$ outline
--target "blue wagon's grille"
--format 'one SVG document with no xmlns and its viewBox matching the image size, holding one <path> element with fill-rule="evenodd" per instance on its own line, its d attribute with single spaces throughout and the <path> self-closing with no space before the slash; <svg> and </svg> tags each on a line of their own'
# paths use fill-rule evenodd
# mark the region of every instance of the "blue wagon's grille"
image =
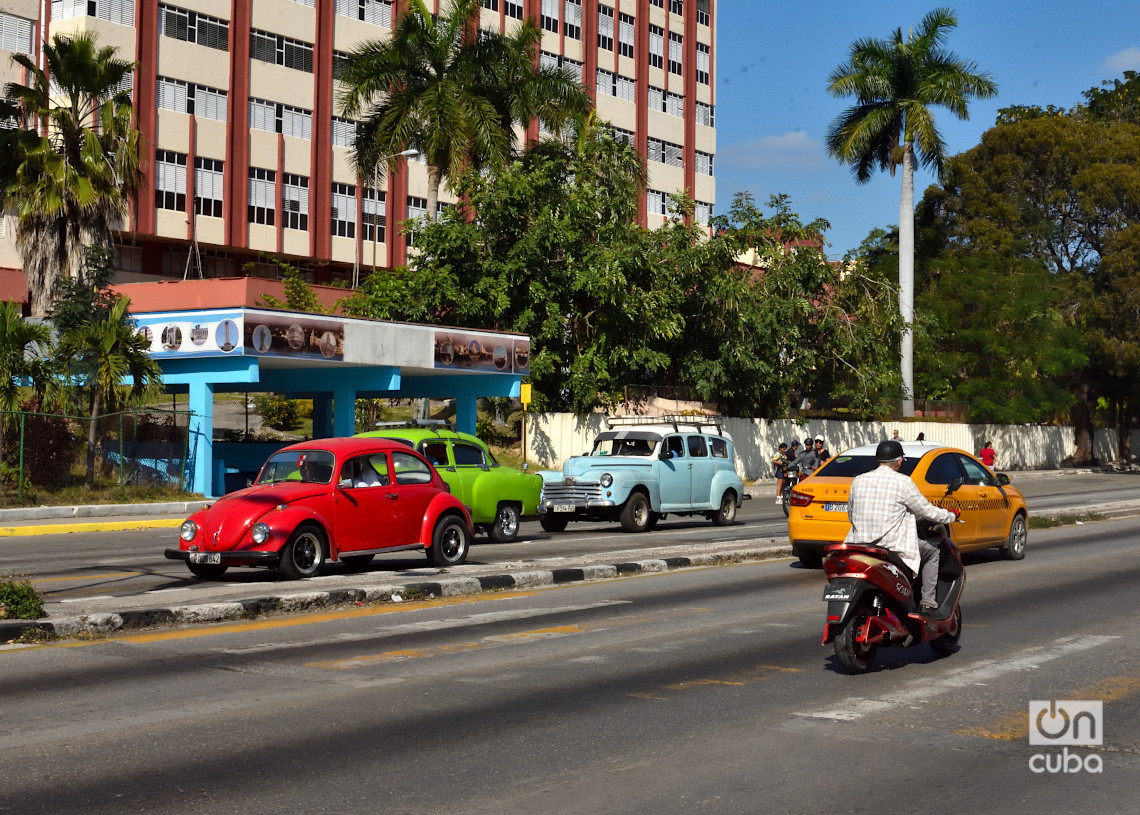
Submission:
<svg viewBox="0 0 1140 815">
<path fill-rule="evenodd" d="M 547 484 L 543 486 L 542 499 L 552 501 L 556 503 L 567 503 L 591 501 L 600 501 L 602 497 L 602 487 L 598 485 L 554 484 Z"/>
</svg>

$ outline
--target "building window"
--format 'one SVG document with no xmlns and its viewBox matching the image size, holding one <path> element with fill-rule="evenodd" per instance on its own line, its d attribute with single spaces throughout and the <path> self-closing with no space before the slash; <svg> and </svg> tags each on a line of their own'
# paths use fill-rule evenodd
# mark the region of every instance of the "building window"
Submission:
<svg viewBox="0 0 1140 815">
<path fill-rule="evenodd" d="M 249 189 L 248 222 L 266 225 L 275 226 L 276 195 L 276 172 L 268 169 L 249 167 Z"/>
<path fill-rule="evenodd" d="M 599 5 L 598 10 L 598 48 L 603 50 L 614 51 L 614 38 L 615 30 L 614 9 L 604 6 Z"/>
<path fill-rule="evenodd" d="M 683 167 L 683 149 L 681 145 L 650 137 L 647 141 L 647 160 L 656 162 L 675 167 Z"/>
<path fill-rule="evenodd" d="M 498 0 L 482 0 L 482 7 L 491 11 L 498 11 Z"/>
<path fill-rule="evenodd" d="M 601 69 L 596 69 L 596 93 L 613 96 L 624 101 L 635 102 L 635 80 Z"/>
<path fill-rule="evenodd" d="M 633 131 L 610 125 L 608 129 L 612 136 L 615 142 L 630 145 L 634 145 L 635 139 L 635 135 Z"/>
<path fill-rule="evenodd" d="M 519 0 L 504 0 L 504 13 L 506 17 L 514 19 L 522 19 L 523 15 L 523 3 Z"/>
<path fill-rule="evenodd" d="M 422 197 L 412 196 L 407 196 L 407 220 L 414 221 L 406 226 L 406 232 L 407 246 L 412 247 L 415 243 L 415 234 L 418 224 L 414 222 L 425 217 L 427 213 L 427 199 Z"/>
<path fill-rule="evenodd" d="M 4 13 L 0 13 L 0 49 L 32 56 L 33 33 L 34 27 L 33 21 Z"/>
<path fill-rule="evenodd" d="M 661 8 L 664 8 L 664 0 L 650 0 L 651 5 Z"/>
<path fill-rule="evenodd" d="M 228 52 L 229 26 L 227 21 L 168 5 L 159 5 L 159 30 L 162 35 Z"/>
<path fill-rule="evenodd" d="M 565 20 L 564 21 L 564 33 L 566 37 L 577 40 L 581 40 L 582 9 L 581 0 L 565 0 L 564 5 Z"/>
<path fill-rule="evenodd" d="M 550 53 L 551 52 L 540 51 L 540 68 L 564 69 L 571 74 L 577 81 L 582 82 L 582 62 L 570 58 Z"/>
<path fill-rule="evenodd" d="M 52 0 L 52 19 L 61 19 L 88 16 L 126 26 L 134 26 L 135 20 L 135 5 L 134 0 Z"/>
<path fill-rule="evenodd" d="M 651 67 L 658 68 L 664 68 L 664 29 L 654 25 L 649 25 L 649 32 L 648 48 L 649 54 L 649 63 Z"/>
<path fill-rule="evenodd" d="M 200 116 L 225 123 L 227 115 L 227 91 L 220 90 L 175 79 L 160 76 L 157 80 L 157 104 L 159 108 Z"/>
<path fill-rule="evenodd" d="M 199 157 L 195 157 L 195 212 L 199 215 L 219 218 L 223 217 L 223 174 L 224 164 L 221 160 Z"/>
<path fill-rule="evenodd" d="M 669 217 L 676 214 L 673 205 L 671 197 L 665 192 L 649 189 L 646 194 L 647 208 L 647 213 Z"/>
<path fill-rule="evenodd" d="M 701 175 L 714 176 L 714 155 L 712 154 L 700 151 L 695 151 L 695 172 Z"/>
<path fill-rule="evenodd" d="M 683 16 L 683 4 L 684 0 L 670 0 L 670 11 L 675 14 Z"/>
<path fill-rule="evenodd" d="M 540 16 L 542 29 L 555 34 L 559 33 L 559 7 L 562 0 L 541 0 L 541 14 Z"/>
<path fill-rule="evenodd" d="M 697 0 L 697 24 L 706 26 L 710 25 L 710 0 Z"/>
<path fill-rule="evenodd" d="M 663 90 L 653 86 L 649 86 L 647 96 L 648 109 L 663 112 L 676 117 L 684 117 L 684 96 Z"/>
<path fill-rule="evenodd" d="M 331 207 L 332 227 L 332 235 L 347 238 L 354 238 L 357 218 L 357 209 L 355 193 L 355 187 L 351 185 L 333 182 L 332 187 Z"/>
<path fill-rule="evenodd" d="M 713 204 L 697 201 L 695 204 L 694 220 L 701 223 L 708 224 L 711 220 L 713 216 Z"/>
<path fill-rule="evenodd" d="M 708 103 L 696 102 L 696 123 L 714 128 L 715 125 L 714 106 Z"/>
<path fill-rule="evenodd" d="M 675 32 L 670 32 L 669 37 L 669 72 L 680 75 L 682 72 L 683 48 L 683 34 Z"/>
<path fill-rule="evenodd" d="M 696 46 L 696 78 L 699 83 L 708 85 L 710 82 L 710 71 L 711 53 L 709 45 L 698 42 Z"/>
<path fill-rule="evenodd" d="M 332 75 L 334 80 L 339 80 L 347 69 L 349 64 L 350 56 L 345 52 L 334 50 L 332 58 Z"/>
<path fill-rule="evenodd" d="M 307 110 L 265 100 L 251 98 L 249 104 L 250 128 L 308 140 L 312 138 L 312 112 Z"/>
<path fill-rule="evenodd" d="M 387 28 L 392 28 L 392 0 L 336 0 L 335 7 L 336 14 Z"/>
<path fill-rule="evenodd" d="M 596 71 L 596 94 L 603 95 L 615 96 L 614 80 L 615 76 L 612 72 L 598 68 Z"/>
<path fill-rule="evenodd" d="M 356 122 L 350 120 L 337 117 L 333 117 L 331 128 L 331 138 L 333 146 L 352 148 L 356 134 Z"/>
<path fill-rule="evenodd" d="M 155 182 L 155 200 L 157 208 L 184 212 L 186 208 L 186 177 L 187 155 L 164 150 L 156 150 Z"/>
<path fill-rule="evenodd" d="M 362 203 L 361 231 L 363 240 L 378 243 L 385 243 L 386 205 L 385 192 L 365 187 L 362 191 Z"/>
<path fill-rule="evenodd" d="M 620 56 L 633 58 L 635 53 L 634 44 L 634 29 L 635 18 L 631 15 L 619 12 L 618 17 L 618 46 Z"/>
<path fill-rule="evenodd" d="M 285 228 L 306 231 L 308 227 L 309 199 L 309 179 L 302 176 L 286 173 L 284 177 L 283 198 Z"/>
<path fill-rule="evenodd" d="M 313 71 L 313 45 L 304 42 L 258 30 L 252 30 L 250 34 L 250 58 L 310 73 Z"/>
</svg>

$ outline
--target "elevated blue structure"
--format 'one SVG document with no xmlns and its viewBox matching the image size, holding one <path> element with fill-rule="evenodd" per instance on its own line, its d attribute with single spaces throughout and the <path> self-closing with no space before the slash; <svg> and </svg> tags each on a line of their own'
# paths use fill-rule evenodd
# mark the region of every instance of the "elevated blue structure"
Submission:
<svg viewBox="0 0 1140 815">
<path fill-rule="evenodd" d="M 224 493 L 224 471 L 215 460 L 213 397 L 218 392 L 275 392 L 290 398 L 313 399 L 313 437 L 345 436 L 354 434 L 357 398 L 452 398 L 457 404 L 456 426 L 461 431 L 475 433 L 478 397 L 519 397 L 522 377 L 530 372 L 530 339 L 525 335 L 347 318 L 254 308 L 228 308 L 159 312 L 135 315 L 140 334 L 151 342 L 150 353 L 163 369 L 163 380 L 169 393 L 187 393 L 192 414 L 186 471 L 187 489 L 213 497 Z"/>
</svg>

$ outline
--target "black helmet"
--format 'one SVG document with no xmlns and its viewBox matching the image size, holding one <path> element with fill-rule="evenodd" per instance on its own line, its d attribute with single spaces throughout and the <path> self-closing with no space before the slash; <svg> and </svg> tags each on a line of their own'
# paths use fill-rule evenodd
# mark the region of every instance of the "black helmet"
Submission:
<svg viewBox="0 0 1140 815">
<path fill-rule="evenodd" d="M 808 447 L 812 446 L 813 444 L 813 439 L 810 437 L 808 437 L 804 439 L 804 445 Z"/>
<path fill-rule="evenodd" d="M 879 462 L 889 462 L 894 461 L 904 456 L 903 448 L 899 442 L 895 440 L 887 440 L 879 443 L 876 449 L 876 460 Z"/>
<path fill-rule="evenodd" d="M 792 439 L 788 446 L 791 448 L 792 447 L 796 447 L 800 446 L 800 443 L 798 439 Z"/>
</svg>

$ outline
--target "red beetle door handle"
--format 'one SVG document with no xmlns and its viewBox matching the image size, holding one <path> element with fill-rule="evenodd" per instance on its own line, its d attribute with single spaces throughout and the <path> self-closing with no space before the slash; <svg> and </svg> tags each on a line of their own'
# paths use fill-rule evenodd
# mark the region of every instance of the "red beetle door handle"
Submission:
<svg viewBox="0 0 1140 815">
<path fill-rule="evenodd" d="M 392 500 L 396 500 L 398 497 L 397 493 L 393 492 L 392 493 L 388 493 L 384 496 L 388 499 Z"/>
</svg>

